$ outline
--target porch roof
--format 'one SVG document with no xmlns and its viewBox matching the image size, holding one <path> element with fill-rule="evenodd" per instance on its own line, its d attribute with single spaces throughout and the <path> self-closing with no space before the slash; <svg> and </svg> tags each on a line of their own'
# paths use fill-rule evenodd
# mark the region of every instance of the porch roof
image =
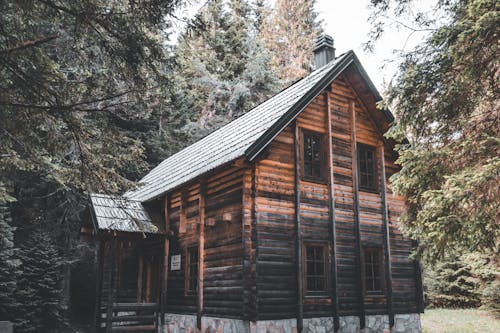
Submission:
<svg viewBox="0 0 500 333">
<path fill-rule="evenodd" d="M 90 197 L 97 230 L 110 230 L 124 232 L 139 232 L 151 234 L 162 234 L 163 230 L 156 226 L 153 222 L 150 215 L 141 202 L 127 198 L 101 194 L 92 193 Z"/>
</svg>

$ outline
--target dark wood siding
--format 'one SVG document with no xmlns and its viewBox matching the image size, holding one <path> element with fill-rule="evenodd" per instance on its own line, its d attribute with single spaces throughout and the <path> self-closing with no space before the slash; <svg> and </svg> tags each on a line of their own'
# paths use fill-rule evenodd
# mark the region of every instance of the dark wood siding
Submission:
<svg viewBox="0 0 500 333">
<path fill-rule="evenodd" d="M 366 106 L 352 87 L 348 77 L 341 76 L 323 93 L 318 96 L 297 118 L 299 128 L 327 135 L 327 103 L 330 102 L 332 134 L 333 193 L 335 206 L 338 310 L 340 315 L 359 315 L 361 306 L 359 292 L 360 270 L 355 248 L 356 240 L 355 204 L 359 205 L 360 245 L 384 248 L 383 202 L 380 171 L 382 167 L 381 156 L 377 156 L 377 192 L 359 191 L 356 204 L 354 192 L 353 168 L 356 164 L 351 137 L 353 127 L 356 132 L 357 143 L 373 146 L 378 155 L 384 145 L 387 180 L 397 169 L 391 147 L 385 141 Z M 295 228 L 294 155 L 292 126 L 289 126 L 271 143 L 266 152 L 255 164 L 255 208 L 256 236 L 252 239 L 256 241 L 257 279 L 256 283 L 258 318 L 263 319 L 296 317 L 297 313 L 296 277 Z M 405 208 L 404 198 L 394 196 L 389 189 L 387 193 L 388 217 L 390 224 L 390 237 L 394 309 L 400 313 L 416 312 L 415 275 L 414 262 L 408 258 L 413 243 L 401 235 L 396 226 L 397 219 Z M 331 247 L 331 236 L 329 226 L 329 188 L 327 182 L 300 180 L 300 219 L 303 242 L 313 242 Z M 331 296 L 309 298 L 305 292 L 303 300 L 304 317 L 333 316 Z M 387 299 L 385 293 L 375 294 L 362 293 L 363 310 L 366 315 L 387 313 Z M 349 104 L 354 108 L 355 120 L 354 127 Z"/>
<path fill-rule="evenodd" d="M 230 166 L 206 179 L 205 206 L 205 215 L 203 275 L 203 314 L 207 315 L 231 317 L 241 317 L 243 308 L 242 261 L 243 252 L 242 237 L 242 211 L 243 169 Z M 199 214 L 200 184 L 193 184 L 171 194 L 168 205 L 169 219 L 173 236 L 170 242 L 170 255 L 181 254 L 181 269 L 173 272 L 169 267 L 167 298 L 167 312 L 197 314 L 197 293 L 185 293 L 185 256 L 187 247 L 199 244 L 199 229 L 200 218 Z M 179 232 L 181 215 L 184 208 L 186 216 L 185 232 Z"/>
</svg>

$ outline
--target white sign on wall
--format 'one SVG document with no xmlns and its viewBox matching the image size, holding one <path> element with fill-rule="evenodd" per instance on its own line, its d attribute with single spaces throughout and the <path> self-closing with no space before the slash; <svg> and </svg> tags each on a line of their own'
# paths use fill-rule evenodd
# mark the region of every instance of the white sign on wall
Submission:
<svg viewBox="0 0 500 333">
<path fill-rule="evenodd" d="M 177 255 L 172 255 L 171 258 L 171 271 L 176 271 L 181 269 L 181 255 L 179 254 Z"/>
</svg>

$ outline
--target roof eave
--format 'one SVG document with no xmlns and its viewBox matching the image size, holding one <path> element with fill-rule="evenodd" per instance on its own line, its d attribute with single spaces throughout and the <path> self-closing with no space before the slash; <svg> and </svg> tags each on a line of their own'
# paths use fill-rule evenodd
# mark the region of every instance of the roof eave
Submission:
<svg viewBox="0 0 500 333">
<path fill-rule="evenodd" d="M 249 161 L 253 161 L 281 131 L 293 121 L 310 103 L 315 98 L 343 72 L 349 65 L 354 64 L 365 81 L 377 101 L 382 100 L 382 97 L 371 80 L 355 54 L 352 50 L 340 57 L 344 57 L 307 93 L 294 105 L 285 114 L 245 151 L 245 155 Z M 394 117 L 388 109 L 383 110 L 385 117 L 389 123 L 394 122 Z"/>
<path fill-rule="evenodd" d="M 295 119 L 300 112 L 304 110 L 311 101 L 315 98 L 341 73 L 353 62 L 355 56 L 353 51 L 350 51 L 345 54 L 338 64 L 333 67 L 326 75 L 317 82 L 315 86 L 311 89 L 279 119 L 260 137 L 245 151 L 245 155 L 249 161 L 253 161 L 278 134 Z"/>
</svg>

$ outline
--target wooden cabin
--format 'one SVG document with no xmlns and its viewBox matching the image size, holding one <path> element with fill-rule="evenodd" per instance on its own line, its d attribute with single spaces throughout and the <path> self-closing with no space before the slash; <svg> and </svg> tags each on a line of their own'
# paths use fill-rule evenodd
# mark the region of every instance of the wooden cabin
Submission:
<svg viewBox="0 0 500 333">
<path fill-rule="evenodd" d="M 420 265 L 409 257 L 415 242 L 403 236 L 398 227 L 398 219 L 405 210 L 405 198 L 394 195 L 388 185 L 388 178 L 398 171 L 393 143 L 383 137 L 394 119 L 389 111 L 378 109 L 376 104 L 381 98 L 352 50 L 335 58 L 332 38 L 324 35 L 317 40 L 315 49 L 316 69 L 309 75 L 230 123 L 162 162 L 142 179 L 140 187 L 119 198 L 101 195 L 92 195 L 93 233 L 101 244 L 96 303 L 96 328 L 109 331 L 130 330 L 160 330 L 170 332 L 420 332 L 419 314 L 423 311 Z"/>
</svg>

